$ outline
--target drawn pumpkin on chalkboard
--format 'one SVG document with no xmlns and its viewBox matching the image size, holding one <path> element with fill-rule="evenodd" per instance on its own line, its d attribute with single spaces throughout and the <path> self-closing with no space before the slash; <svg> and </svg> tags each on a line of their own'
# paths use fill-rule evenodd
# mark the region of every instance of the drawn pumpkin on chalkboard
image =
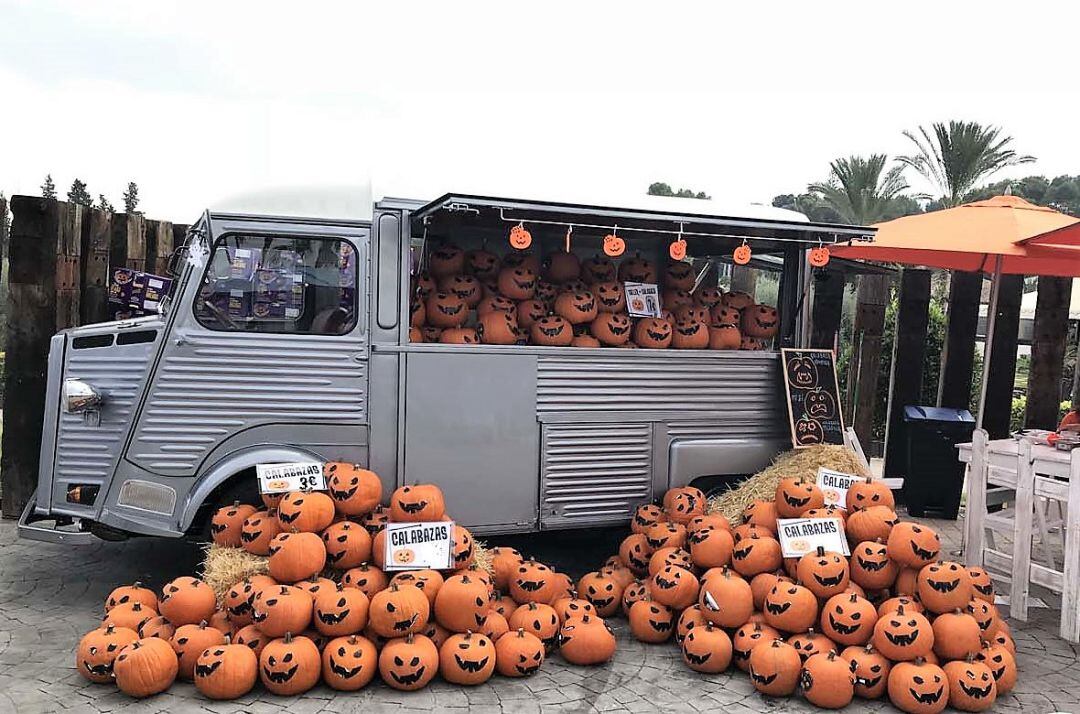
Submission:
<svg viewBox="0 0 1080 714">
<path fill-rule="evenodd" d="M 808 389 L 817 386 L 817 369 L 811 357 L 807 355 L 802 355 L 791 358 L 787 365 L 790 383 L 795 387 Z"/>
<path fill-rule="evenodd" d="M 823 443 L 824 439 L 823 429 L 821 423 L 814 419 L 804 416 L 795 422 L 795 439 L 796 445 L 801 446 L 815 445 Z"/>
<path fill-rule="evenodd" d="M 835 412 L 835 406 L 833 398 L 829 393 L 820 388 L 816 388 L 808 392 L 805 398 L 805 414 L 816 419 L 828 419 L 833 417 Z"/>
</svg>

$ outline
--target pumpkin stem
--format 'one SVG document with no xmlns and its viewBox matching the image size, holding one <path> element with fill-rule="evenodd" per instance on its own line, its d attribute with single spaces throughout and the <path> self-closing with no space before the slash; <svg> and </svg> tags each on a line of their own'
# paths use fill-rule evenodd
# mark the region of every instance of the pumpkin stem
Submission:
<svg viewBox="0 0 1080 714">
<path fill-rule="evenodd" d="M 110 623 L 109 623 L 106 628 L 106 634 L 109 635 L 113 634 L 115 628 L 114 624 Z"/>
<path fill-rule="evenodd" d="M 142 582 L 137 580 L 135 581 L 134 581 L 131 587 L 136 588 L 141 588 L 142 586 Z"/>
<path fill-rule="evenodd" d="M 824 547 L 819 545 L 816 549 L 816 555 L 820 557 L 825 555 L 825 551 Z"/>
<path fill-rule="evenodd" d="M 292 633 L 290 632 L 286 632 L 284 636 L 284 640 L 286 644 L 290 644 L 292 641 Z"/>
<path fill-rule="evenodd" d="M 137 612 L 142 610 L 142 604 L 140 601 L 136 601 L 132 606 L 132 610 Z"/>
<path fill-rule="evenodd" d="M 924 657 L 920 656 L 916 657 L 914 661 L 917 666 L 921 666 L 925 664 L 926 661 Z"/>
<path fill-rule="evenodd" d="M 524 636 L 524 628 L 518 628 L 517 633 L 519 638 L 523 638 Z"/>
</svg>

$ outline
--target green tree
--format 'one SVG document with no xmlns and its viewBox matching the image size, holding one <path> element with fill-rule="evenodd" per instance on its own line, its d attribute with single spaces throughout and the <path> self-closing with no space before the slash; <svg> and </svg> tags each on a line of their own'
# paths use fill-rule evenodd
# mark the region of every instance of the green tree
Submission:
<svg viewBox="0 0 1080 714">
<path fill-rule="evenodd" d="M 114 207 L 104 195 L 105 194 L 99 194 L 98 200 L 97 209 L 111 213 L 114 212 Z"/>
<path fill-rule="evenodd" d="M 54 199 L 57 197 L 55 184 L 50 174 L 47 174 L 43 183 L 41 186 L 42 197 L 48 199 Z"/>
<path fill-rule="evenodd" d="M 915 145 L 916 153 L 898 158 L 901 163 L 914 169 L 934 185 L 941 195 L 939 202 L 942 207 L 955 207 L 966 201 L 976 186 L 995 173 L 1005 168 L 1034 161 L 1034 157 L 1019 154 L 1009 146 L 1014 142 L 1011 136 L 1003 135 L 1000 127 L 982 125 L 976 122 L 950 121 L 947 125 L 941 122 L 932 124 L 929 131 L 926 127 L 918 127 L 918 135 L 909 131 L 902 132 Z"/>
<path fill-rule="evenodd" d="M 709 200 L 711 197 L 703 191 L 695 192 L 689 189 L 681 188 L 677 190 L 673 190 L 671 186 L 664 182 L 655 182 L 650 184 L 647 190 L 648 195 L 701 199 Z"/>
<path fill-rule="evenodd" d="M 839 223 L 843 222 L 840 214 L 822 201 L 820 197 L 809 193 L 801 194 L 782 194 L 774 197 L 771 203 L 772 206 L 802 213 L 813 221 L 823 223 Z"/>
<path fill-rule="evenodd" d="M 77 178 L 75 178 L 67 194 L 68 202 L 85 206 L 93 206 L 93 200 L 87 189 L 86 183 Z"/>
<path fill-rule="evenodd" d="M 134 214 L 138 213 L 137 208 L 139 202 L 138 187 L 134 181 L 129 181 L 127 188 L 123 194 L 123 199 L 126 213 L 130 214 Z"/>
<path fill-rule="evenodd" d="M 903 166 L 899 165 L 886 169 L 887 155 L 875 153 L 868 158 L 857 156 L 835 159 L 830 165 L 830 175 L 827 181 L 809 184 L 808 191 L 834 210 L 844 223 L 867 225 L 879 222 L 889 217 L 890 209 L 909 187 L 903 176 Z"/>
</svg>

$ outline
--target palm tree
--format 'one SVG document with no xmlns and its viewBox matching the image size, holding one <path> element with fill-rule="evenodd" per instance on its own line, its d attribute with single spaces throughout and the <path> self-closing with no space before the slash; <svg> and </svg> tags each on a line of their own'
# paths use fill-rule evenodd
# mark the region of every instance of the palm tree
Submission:
<svg viewBox="0 0 1080 714">
<path fill-rule="evenodd" d="M 980 125 L 976 122 L 949 121 L 948 125 L 939 122 L 931 125 L 932 133 L 925 127 L 919 127 L 919 137 L 909 131 L 902 132 L 917 147 L 917 154 L 898 157 L 900 163 L 912 167 L 941 191 L 943 208 L 959 206 L 977 185 L 1001 169 L 1034 161 L 1035 157 L 1019 154 L 1008 146 L 1013 142 L 1012 136 L 1002 136 L 1000 127 Z"/>
<path fill-rule="evenodd" d="M 873 154 L 868 158 L 857 156 L 835 159 L 830 165 L 830 175 L 828 181 L 809 184 L 808 190 L 836 211 L 845 222 L 860 225 L 876 223 L 886 218 L 893 201 L 901 196 L 909 187 L 903 176 L 904 167 L 899 165 L 886 169 L 887 156 L 883 154 Z"/>
</svg>

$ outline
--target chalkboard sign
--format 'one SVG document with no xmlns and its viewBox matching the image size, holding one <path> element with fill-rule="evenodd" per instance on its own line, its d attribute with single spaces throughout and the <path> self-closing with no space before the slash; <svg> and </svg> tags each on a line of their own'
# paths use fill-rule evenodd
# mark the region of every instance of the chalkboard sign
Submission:
<svg viewBox="0 0 1080 714">
<path fill-rule="evenodd" d="M 794 448 L 802 448 L 823 444 L 844 444 L 844 426 L 840 403 L 834 356 L 832 350 L 820 349 L 797 349 L 783 348 L 782 352 L 785 393 Z"/>
</svg>

